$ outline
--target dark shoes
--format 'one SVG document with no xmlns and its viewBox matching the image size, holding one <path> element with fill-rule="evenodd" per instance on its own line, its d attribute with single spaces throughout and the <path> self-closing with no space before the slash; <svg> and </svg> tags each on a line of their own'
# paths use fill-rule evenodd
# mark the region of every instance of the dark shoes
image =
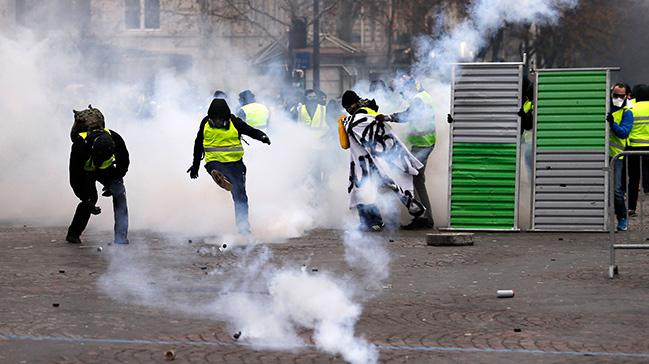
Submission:
<svg viewBox="0 0 649 364">
<path fill-rule="evenodd" d="M 231 191 L 232 189 L 232 185 L 230 181 L 220 172 L 216 170 L 212 170 L 210 174 L 211 174 L 212 177 L 216 184 L 227 191 Z"/>
<path fill-rule="evenodd" d="M 75 244 L 82 244 L 82 242 L 78 236 L 73 236 L 69 234 L 66 236 L 66 240 L 68 243 Z"/>
<path fill-rule="evenodd" d="M 424 218 L 415 218 L 407 225 L 402 226 L 401 229 L 406 230 L 423 230 L 432 229 L 434 228 L 434 224 L 430 221 Z"/>
<path fill-rule="evenodd" d="M 633 217 L 637 216 L 637 213 L 635 209 L 633 210 L 628 210 L 628 215 L 629 217 Z"/>
</svg>

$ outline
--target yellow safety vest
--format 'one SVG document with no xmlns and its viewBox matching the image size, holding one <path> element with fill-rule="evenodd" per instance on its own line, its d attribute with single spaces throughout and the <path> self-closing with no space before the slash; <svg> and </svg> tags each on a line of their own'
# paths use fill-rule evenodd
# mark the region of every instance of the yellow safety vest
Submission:
<svg viewBox="0 0 649 364">
<path fill-rule="evenodd" d="M 316 128 L 317 129 L 322 128 L 326 128 L 327 126 L 325 122 L 326 108 L 325 106 L 318 104 L 316 108 L 315 112 L 313 116 L 309 115 L 306 105 L 302 104 L 299 110 L 299 121 L 312 128 Z"/>
<path fill-rule="evenodd" d="M 428 132 L 420 133 L 413 132 L 410 136 L 408 136 L 407 140 L 412 146 L 421 147 L 431 147 L 435 145 L 436 141 L 436 131 Z M 433 100 L 432 96 L 426 91 L 421 91 L 413 97 L 420 100 L 432 110 L 434 109 Z M 434 124 L 434 117 L 435 116 L 431 115 L 430 123 Z M 430 122 L 426 120 L 425 123 Z"/>
<path fill-rule="evenodd" d="M 623 139 L 618 137 L 612 130 L 609 134 L 609 156 L 613 157 L 625 150 L 625 148 L 628 144 L 628 138 Z M 620 125 L 624 113 L 628 108 L 624 107 L 612 113 L 612 115 L 616 124 Z M 619 158 L 622 159 L 623 157 Z"/>
<path fill-rule="evenodd" d="M 203 144 L 206 162 L 216 161 L 224 163 L 240 161 L 245 153 L 240 139 L 239 134 L 232 121 L 230 121 L 228 129 L 213 128 L 206 121 L 203 131 Z"/>
<path fill-rule="evenodd" d="M 378 112 L 374 111 L 375 110 L 368 108 L 370 107 L 361 107 L 360 110 L 365 110 L 369 116 L 374 116 L 378 115 Z"/>
<path fill-rule="evenodd" d="M 243 106 L 241 108 L 245 113 L 245 121 L 251 126 L 258 128 L 263 128 L 267 127 L 268 121 L 270 114 L 269 110 L 265 105 L 255 102 L 254 103 L 250 103 Z"/>
<path fill-rule="evenodd" d="M 98 167 L 94 165 L 91 157 L 84 163 L 84 171 L 95 171 L 98 169 L 102 170 L 110 167 L 114 163 L 115 159 L 115 155 L 113 154 L 106 160 L 101 163 Z M 86 140 L 89 132 L 82 132 L 78 134 L 82 137 L 82 139 Z M 109 135 L 111 135 L 110 131 L 107 127 L 102 130 Z"/>
<path fill-rule="evenodd" d="M 632 147 L 645 147 L 649 146 L 649 101 L 642 101 L 634 104 L 633 109 L 634 119 L 634 123 L 628 138 L 628 145 Z"/>
</svg>

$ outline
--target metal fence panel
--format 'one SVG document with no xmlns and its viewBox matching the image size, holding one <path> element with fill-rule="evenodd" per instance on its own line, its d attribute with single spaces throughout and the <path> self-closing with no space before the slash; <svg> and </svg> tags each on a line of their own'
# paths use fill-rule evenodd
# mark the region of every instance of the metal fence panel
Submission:
<svg viewBox="0 0 649 364">
<path fill-rule="evenodd" d="M 607 218 L 608 178 L 607 166 L 608 154 L 608 129 L 605 120 L 608 98 L 609 71 L 605 69 L 591 70 L 541 70 L 537 71 L 535 106 L 536 116 L 535 120 L 534 177 L 532 226 L 533 230 L 558 231 L 606 231 L 608 224 Z"/>
<path fill-rule="evenodd" d="M 521 87 L 522 64 L 514 63 L 503 64 L 493 63 L 483 64 L 459 64 L 454 67 L 453 75 L 451 111 L 454 121 L 451 125 L 451 150 L 449 168 L 449 214 L 450 218 L 449 225 L 451 229 L 505 230 L 517 229 L 518 167 L 519 134 L 520 135 L 518 111 L 521 105 L 520 95 Z"/>
</svg>

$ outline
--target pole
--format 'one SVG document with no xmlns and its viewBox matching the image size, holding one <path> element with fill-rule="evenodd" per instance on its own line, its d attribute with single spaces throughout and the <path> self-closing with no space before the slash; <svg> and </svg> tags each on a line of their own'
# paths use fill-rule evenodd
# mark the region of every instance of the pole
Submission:
<svg viewBox="0 0 649 364">
<path fill-rule="evenodd" d="M 319 20 L 319 0 L 314 0 L 313 7 L 313 56 L 312 54 L 313 62 L 313 86 L 314 90 L 320 90 L 320 59 Z"/>
</svg>

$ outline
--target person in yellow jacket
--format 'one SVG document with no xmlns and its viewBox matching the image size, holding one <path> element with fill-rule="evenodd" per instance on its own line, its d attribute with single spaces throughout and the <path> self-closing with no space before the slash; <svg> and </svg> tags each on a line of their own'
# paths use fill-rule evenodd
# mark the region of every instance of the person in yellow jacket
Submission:
<svg viewBox="0 0 649 364">
<path fill-rule="evenodd" d="M 628 136 L 627 145 L 627 150 L 645 151 L 649 151 L 649 86 L 645 85 L 636 85 L 633 89 L 633 95 L 635 98 L 635 103 L 632 110 L 633 116 L 633 126 Z M 649 193 L 649 157 L 643 156 L 628 156 L 628 174 L 629 178 L 628 185 L 628 216 L 636 216 L 636 211 L 641 176 L 644 193 Z"/>
<path fill-rule="evenodd" d="M 206 117 L 202 120 L 195 140 L 192 166 L 187 171 L 192 179 L 197 179 L 201 160 L 205 159 L 205 168 L 217 184 L 226 190 L 231 192 L 234 204 L 237 228 L 241 234 L 250 234 L 250 225 L 248 219 L 248 199 L 245 186 L 246 167 L 243 161 L 244 150 L 241 141 L 241 135 L 247 135 L 262 142 L 270 145 L 270 140 L 264 132 L 249 125 L 231 113 L 226 101 L 222 99 L 213 99 Z"/>
<path fill-rule="evenodd" d="M 403 84 L 402 92 L 405 98 L 409 100 L 410 104 L 407 110 L 389 115 L 390 121 L 399 123 L 406 122 L 409 126 L 409 130 L 407 141 L 411 147 L 410 151 L 423 165 L 413 179 L 414 185 L 415 198 L 419 200 L 425 206 L 426 210 L 422 216 L 416 217 L 407 225 L 401 227 L 406 230 L 430 229 L 434 228 L 434 221 L 432 213 L 432 209 L 427 191 L 425 178 L 427 161 L 434 148 L 436 141 L 435 119 L 434 112 L 433 98 L 427 91 L 418 88 L 416 81 L 412 78 Z"/>
<path fill-rule="evenodd" d="M 266 106 L 256 101 L 256 96 L 249 90 L 243 90 L 239 95 L 240 108 L 236 115 L 252 127 L 264 130 L 268 129 L 270 116 L 270 111 Z"/>
</svg>

